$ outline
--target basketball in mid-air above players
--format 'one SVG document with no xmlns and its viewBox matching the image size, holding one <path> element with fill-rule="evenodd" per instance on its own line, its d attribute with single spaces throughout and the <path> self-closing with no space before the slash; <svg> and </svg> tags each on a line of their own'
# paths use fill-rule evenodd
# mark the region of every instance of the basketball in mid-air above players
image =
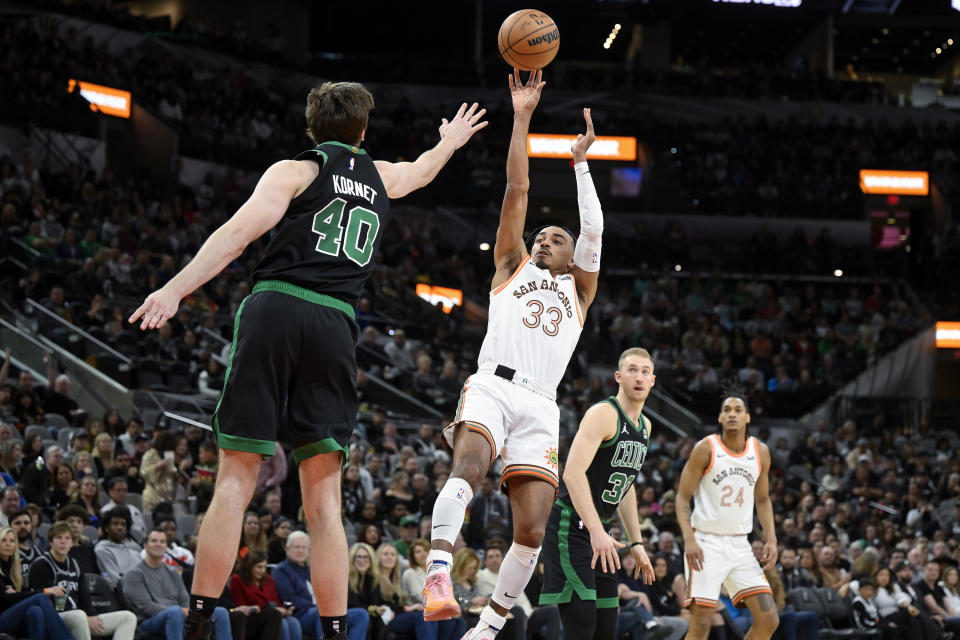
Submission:
<svg viewBox="0 0 960 640">
<path fill-rule="evenodd" d="M 710 631 L 710 619 L 719 603 L 720 589 L 724 585 L 735 606 L 746 605 L 754 618 L 748 636 L 749 640 L 768 640 L 778 627 L 779 619 L 771 588 L 763 572 L 775 565 L 778 555 L 773 510 L 769 494 L 769 473 L 771 457 L 768 447 L 747 433 L 750 417 L 747 396 L 737 387 L 726 388 L 719 415 L 720 433 L 707 436 L 695 445 L 682 471 L 677 494 L 677 519 L 684 538 L 686 594 L 684 603 L 691 611 L 687 640 L 706 640 Z M 754 555 L 747 536 L 753 531 L 754 505 L 764 534 L 763 569 Z M 692 514 L 690 507 L 691 496 L 694 502 Z"/>
<path fill-rule="evenodd" d="M 507 184 L 494 251 L 495 273 L 491 284 L 488 327 L 478 360 L 478 370 L 464 384 L 455 420 L 445 432 L 454 449 L 452 473 L 437 499 L 433 514 L 432 544 L 423 595 L 426 620 L 439 620 L 460 614 L 449 577 L 453 547 L 464 521 L 465 511 L 481 479 L 499 454 L 503 464 L 501 480 L 510 500 L 514 522 L 513 542 L 504 558 L 494 592 L 476 627 L 464 637 L 473 640 L 493 640 L 535 569 L 546 522 L 558 488 L 559 411 L 555 393 L 581 334 L 584 316 L 597 294 L 603 216 L 585 157 L 595 137 L 589 109 L 584 109 L 586 130 L 572 146 L 580 212 L 580 237 L 560 226 L 546 226 L 535 233 L 529 245 L 523 239 L 529 184 L 526 142 L 530 121 L 545 85 L 540 71 L 532 72 L 525 84 L 516 68 L 508 78 L 514 113 L 514 125 L 507 158 Z"/>
</svg>

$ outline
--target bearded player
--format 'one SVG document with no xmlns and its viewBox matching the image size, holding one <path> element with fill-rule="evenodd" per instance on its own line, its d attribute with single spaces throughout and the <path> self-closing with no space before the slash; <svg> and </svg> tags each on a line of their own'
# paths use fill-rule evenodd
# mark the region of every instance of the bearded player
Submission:
<svg viewBox="0 0 960 640">
<path fill-rule="evenodd" d="M 645 349 L 634 347 L 621 353 L 615 378 L 619 386 L 618 393 L 591 407 L 584 416 L 571 446 L 564 470 L 562 484 L 548 521 L 544 545 L 544 577 L 540 605 L 558 604 L 565 637 L 589 640 L 615 640 L 619 603 L 616 571 L 621 567 L 617 548 L 625 546 L 607 532 L 617 512 L 631 543 L 631 552 L 636 562 L 634 580 L 642 573 L 644 583 L 653 584 L 654 572 L 643 546 L 634 481 L 645 460 L 650 441 L 651 423 L 642 413 L 645 401 L 655 383 L 654 366 L 651 356 Z"/>
<path fill-rule="evenodd" d="M 718 605 L 721 585 L 725 586 L 735 606 L 748 606 L 753 617 L 753 623 L 744 640 L 768 640 L 777 629 L 779 620 L 771 589 L 763 572 L 775 565 L 778 553 L 768 475 L 772 459 L 768 447 L 747 433 L 750 417 L 746 396 L 738 388 L 726 389 L 718 418 L 722 430 L 699 441 L 695 446 L 682 472 L 677 493 L 677 519 L 684 538 L 686 593 L 684 604 L 691 610 L 687 640 L 706 640 L 710 631 L 710 620 Z M 762 568 L 753 553 L 748 537 L 753 528 L 754 504 L 765 537 Z M 694 511 L 690 510 L 690 498 L 694 499 Z"/>
<path fill-rule="evenodd" d="M 579 135 L 572 147 L 577 184 L 581 234 L 577 240 L 564 227 L 548 226 L 536 233 L 531 247 L 525 246 L 523 238 L 529 184 L 526 141 L 530 120 L 545 85 L 541 71 L 533 72 L 524 85 L 516 68 L 508 80 L 515 115 L 507 162 L 507 183 L 494 252 L 495 272 L 491 286 L 488 330 L 480 352 L 478 371 L 465 382 L 454 422 L 444 432 L 454 448 L 453 473 L 440 493 L 433 512 L 432 545 L 423 595 L 425 620 L 442 620 L 459 614 L 460 609 L 453 595 L 450 574 L 453 546 L 464 522 L 465 510 L 483 476 L 499 454 L 503 463 L 502 483 L 510 499 L 514 522 L 513 542 L 504 559 L 490 602 L 482 611 L 478 625 L 463 637 L 472 640 L 493 640 L 536 567 L 546 522 L 558 488 L 557 455 L 559 423 L 556 390 L 579 338 L 585 314 L 596 294 L 603 222 L 601 209 L 586 161 L 586 152 L 595 139 L 589 108 L 584 110 L 586 133 Z"/>
</svg>

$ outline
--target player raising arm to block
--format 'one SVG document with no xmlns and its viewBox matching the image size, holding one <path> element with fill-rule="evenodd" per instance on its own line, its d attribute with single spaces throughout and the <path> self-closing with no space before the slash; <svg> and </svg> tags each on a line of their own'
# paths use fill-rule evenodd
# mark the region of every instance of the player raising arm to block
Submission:
<svg viewBox="0 0 960 640">
<path fill-rule="evenodd" d="M 621 354 L 615 375 L 619 388 L 617 395 L 591 407 L 582 420 L 569 452 L 558 497 L 549 516 L 544 543 L 544 582 L 539 604 L 558 604 L 566 637 L 599 640 L 615 640 L 619 605 L 618 584 L 614 574 L 621 567 L 617 548 L 624 546 L 609 535 L 608 526 L 617 511 L 631 542 L 631 551 L 636 561 L 635 579 L 642 571 L 644 582 L 652 584 L 654 577 L 652 566 L 644 549 L 638 516 L 634 481 L 645 459 L 650 439 L 650 422 L 640 412 L 655 381 L 653 360 L 645 349 L 631 348 Z"/>
<path fill-rule="evenodd" d="M 705 640 L 709 634 L 711 617 L 718 604 L 721 585 L 725 586 L 735 606 L 749 606 L 754 621 L 745 640 L 768 640 L 778 627 L 779 620 L 771 589 L 763 571 L 775 565 L 778 555 L 768 477 L 771 458 L 768 447 L 747 433 L 750 417 L 746 396 L 737 389 L 726 390 L 718 419 L 722 433 L 708 436 L 696 444 L 682 472 L 677 495 L 677 519 L 684 538 L 686 595 L 684 604 L 692 610 L 687 640 Z M 762 569 L 754 555 L 748 537 L 753 528 L 754 503 L 765 538 Z M 690 498 L 694 499 L 694 508 L 691 516 Z"/>
<path fill-rule="evenodd" d="M 502 481 L 510 500 L 514 522 L 513 543 L 505 556 L 491 600 L 480 615 L 479 625 L 464 637 L 473 640 L 492 640 L 536 567 L 545 525 L 558 485 L 559 410 L 556 403 L 556 390 L 578 341 L 584 317 L 596 294 L 603 222 L 602 213 L 586 161 L 586 151 L 595 138 L 589 110 L 584 110 L 587 131 L 573 144 L 581 228 L 579 240 L 561 226 L 547 226 L 535 234 L 533 246 L 526 246 L 523 237 L 529 185 L 526 139 L 531 117 L 543 91 L 542 72 L 532 72 L 524 85 L 516 68 L 508 80 L 515 114 L 507 161 L 507 182 L 494 252 L 495 272 L 491 285 L 488 327 L 478 360 L 479 370 L 465 382 L 455 420 L 445 432 L 454 452 L 451 476 L 439 494 L 433 513 L 432 545 L 423 595 L 425 620 L 441 620 L 458 614 L 459 608 L 453 596 L 449 573 L 453 546 L 462 527 L 466 508 L 477 486 L 499 454 L 504 465 Z"/>
<path fill-rule="evenodd" d="M 267 169 L 248 201 L 208 239 L 188 265 L 159 290 L 151 294 L 129 319 L 147 329 L 159 327 L 175 314 L 182 298 L 203 285 L 244 252 L 247 245 L 275 227 L 275 232 L 253 274 L 253 290 L 237 309 L 232 346 L 222 393 L 212 421 L 221 455 L 214 496 L 200 531 L 194 577 L 184 639 L 209 638 L 211 614 L 234 565 L 244 512 L 253 494 L 263 456 L 274 455 L 281 415 L 286 411 L 294 457 L 299 464 L 305 514 L 311 535 L 311 572 L 320 617 L 308 632 L 324 640 L 346 638 L 347 586 L 347 547 L 340 515 L 340 469 L 356 420 L 357 406 L 355 349 L 358 333 L 353 310 L 374 265 L 373 259 L 390 215 L 389 201 L 429 184 L 453 154 L 487 123 L 479 122 L 485 111 L 464 104 L 450 122 L 443 120 L 438 144 L 411 163 L 374 162 L 361 147 L 374 97 L 357 83 L 326 83 L 308 94 L 306 114 L 309 136 L 318 145 L 293 159 L 279 162 Z"/>
</svg>

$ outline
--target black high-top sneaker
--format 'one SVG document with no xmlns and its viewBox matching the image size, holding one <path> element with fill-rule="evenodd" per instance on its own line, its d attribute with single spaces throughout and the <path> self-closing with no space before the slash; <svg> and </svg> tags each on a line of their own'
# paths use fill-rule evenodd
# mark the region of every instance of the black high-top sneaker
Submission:
<svg viewBox="0 0 960 640">
<path fill-rule="evenodd" d="M 213 628 L 212 620 L 206 620 L 191 610 L 185 619 L 184 625 L 183 640 L 211 640 Z"/>
</svg>

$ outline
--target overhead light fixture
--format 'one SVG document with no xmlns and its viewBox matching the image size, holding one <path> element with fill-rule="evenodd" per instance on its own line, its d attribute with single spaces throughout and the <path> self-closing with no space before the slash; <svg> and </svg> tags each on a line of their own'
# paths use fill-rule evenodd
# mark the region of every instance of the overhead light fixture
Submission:
<svg viewBox="0 0 960 640">
<path fill-rule="evenodd" d="M 939 47 L 937 47 L 936 50 L 935 50 L 938 55 L 942 53 L 942 49 Z"/>
<path fill-rule="evenodd" d="M 484 242 L 479 245 L 479 249 L 482 251 L 488 251 L 490 248 L 490 244 L 486 242 Z"/>
<path fill-rule="evenodd" d="M 947 41 L 947 44 L 952 46 L 954 43 L 953 39 L 951 38 L 950 37 Z"/>
<path fill-rule="evenodd" d="M 840 269 L 835 269 L 833 273 L 834 276 L 839 278 L 843 276 L 843 271 Z"/>
</svg>

